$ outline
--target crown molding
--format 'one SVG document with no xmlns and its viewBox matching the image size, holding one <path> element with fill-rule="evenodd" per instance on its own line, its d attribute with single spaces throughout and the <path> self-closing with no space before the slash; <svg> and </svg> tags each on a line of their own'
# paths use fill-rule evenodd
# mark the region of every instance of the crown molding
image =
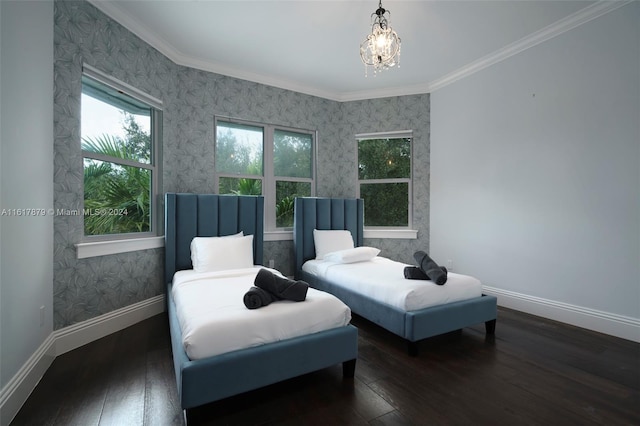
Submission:
<svg viewBox="0 0 640 426">
<path fill-rule="evenodd" d="M 326 91 L 318 88 L 305 85 L 295 81 L 282 79 L 275 77 L 251 72 L 237 68 L 227 66 L 220 63 L 210 61 L 181 54 L 169 58 L 176 64 L 222 75 L 229 77 L 245 80 L 287 90 L 336 101 L 340 101 L 340 94 L 336 92 Z"/>
<path fill-rule="evenodd" d="M 439 78 L 423 84 L 370 90 L 347 92 L 329 91 L 296 82 L 262 74 L 255 73 L 187 55 L 178 50 L 150 28 L 124 12 L 116 2 L 100 0 L 86 0 L 92 5 L 116 21 L 178 65 L 189 67 L 227 76 L 340 102 L 429 93 L 435 91 L 540 44 L 579 26 L 633 2 L 633 0 L 598 1 L 564 18 L 487 55 L 469 63 Z"/>
<path fill-rule="evenodd" d="M 128 14 L 115 2 L 100 0 L 86 0 L 92 5 L 127 29 L 168 58 L 176 64 L 222 75 L 254 82 L 336 101 L 340 101 L 340 94 L 335 92 L 327 91 L 301 84 L 292 81 L 250 72 L 211 61 L 187 55 L 181 52 L 150 28 Z"/>
<path fill-rule="evenodd" d="M 429 92 L 435 91 L 463 78 L 467 77 L 479 71 L 516 55 L 528 49 L 562 34 L 581 25 L 615 10 L 625 5 L 633 2 L 635 0 L 625 0 L 623 1 L 598 1 L 564 18 L 487 55 L 437 79 L 429 83 Z"/>
<path fill-rule="evenodd" d="M 381 98 L 399 96 L 403 96 L 430 93 L 431 89 L 431 85 L 427 83 L 416 85 L 397 87 L 384 88 L 364 91 L 342 92 L 335 100 L 342 102 Z"/>
</svg>

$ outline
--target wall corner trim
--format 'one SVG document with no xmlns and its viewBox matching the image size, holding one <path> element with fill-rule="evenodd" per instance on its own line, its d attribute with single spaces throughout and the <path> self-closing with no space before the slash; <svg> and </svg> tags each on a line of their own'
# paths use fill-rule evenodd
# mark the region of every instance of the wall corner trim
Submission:
<svg viewBox="0 0 640 426">
<path fill-rule="evenodd" d="M 0 391 L 0 424 L 8 425 L 19 411 L 56 357 L 84 345 L 121 330 L 165 311 L 165 295 L 162 294 L 108 313 L 52 332 L 15 375 Z"/>
</svg>

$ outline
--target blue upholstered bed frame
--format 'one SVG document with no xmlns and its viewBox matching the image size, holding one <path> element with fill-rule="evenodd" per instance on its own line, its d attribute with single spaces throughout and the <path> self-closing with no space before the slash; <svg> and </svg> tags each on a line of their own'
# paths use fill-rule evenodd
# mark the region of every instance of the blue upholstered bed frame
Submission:
<svg viewBox="0 0 640 426">
<path fill-rule="evenodd" d="M 171 284 L 174 273 L 179 270 L 192 269 L 190 254 L 190 242 L 194 236 L 222 236 L 244 231 L 245 235 L 254 235 L 254 264 L 261 264 L 263 256 L 263 215 L 264 201 L 262 197 L 166 193 L 165 198 L 165 281 L 167 285 L 167 298 L 174 366 L 181 407 L 185 410 L 337 364 L 342 362 L 344 377 L 353 377 L 357 352 L 357 329 L 351 325 L 251 348 L 231 352 L 200 360 L 190 360 L 183 349 L 181 332 L 171 291 Z"/>
<path fill-rule="evenodd" d="M 418 352 L 416 341 L 484 322 L 488 334 L 494 334 L 497 315 L 497 298 L 486 295 L 473 299 L 412 311 L 404 311 L 307 273 L 302 270 L 303 263 L 315 257 L 315 248 L 312 229 L 327 230 L 337 229 L 351 231 L 355 246 L 363 246 L 364 207 L 362 199 L 323 198 L 296 198 L 294 208 L 294 242 L 296 278 L 307 281 L 312 287 L 334 294 L 351 308 L 353 312 L 406 339 L 409 343 L 409 352 L 414 355 Z"/>
</svg>

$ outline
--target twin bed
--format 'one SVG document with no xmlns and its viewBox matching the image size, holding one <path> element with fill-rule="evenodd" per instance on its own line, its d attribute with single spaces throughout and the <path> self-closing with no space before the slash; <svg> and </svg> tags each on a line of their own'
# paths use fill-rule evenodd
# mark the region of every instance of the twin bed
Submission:
<svg viewBox="0 0 640 426">
<path fill-rule="evenodd" d="M 314 287 L 335 295 L 349 306 L 353 312 L 375 323 L 407 340 L 410 355 L 418 355 L 417 341 L 484 322 L 487 334 L 494 334 L 497 312 L 497 299 L 492 296 L 482 295 L 480 282 L 472 277 L 450 273 L 447 283 L 441 287 L 426 281 L 404 279 L 403 264 L 373 255 L 363 247 L 364 207 L 362 199 L 320 198 L 297 198 L 295 202 L 294 227 L 295 266 L 296 278 L 304 280 Z M 336 251 L 327 259 L 317 259 L 318 237 L 334 241 L 321 251 L 338 250 L 343 254 L 336 256 Z M 343 247 L 337 241 L 345 230 L 351 234 L 354 250 Z M 323 235 L 317 231 L 338 231 L 332 238 L 329 233 Z"/>
<path fill-rule="evenodd" d="M 350 314 L 348 307 L 332 296 L 310 288 L 304 302 L 278 301 L 260 309 L 250 310 L 243 305 L 243 294 L 250 288 L 257 273 L 263 257 L 263 217 L 264 201 L 262 197 L 183 194 L 168 193 L 165 197 L 165 279 L 167 286 L 167 299 L 174 367 L 181 407 L 185 410 L 337 364 L 342 363 L 344 377 L 353 377 L 357 355 L 357 329 L 349 324 Z M 207 237 L 206 244 L 197 247 L 200 256 L 203 246 L 211 251 L 203 254 L 205 262 L 192 263 L 191 250 L 194 237 Z M 317 304 L 317 311 L 308 311 Z M 252 253 L 246 255 L 247 246 Z"/>
<path fill-rule="evenodd" d="M 407 280 L 401 275 L 404 265 L 377 256 L 377 250 L 363 247 L 363 201 L 358 199 L 300 198 L 295 199 L 294 239 L 296 279 L 304 280 L 310 285 L 305 302 L 279 301 L 258 309 L 248 309 L 243 303 L 243 294 L 252 286 L 263 259 L 263 217 L 264 201 L 263 197 L 168 193 L 165 197 L 165 276 L 170 330 L 175 372 L 180 403 L 185 410 L 337 364 L 342 363 L 344 377 L 353 377 L 357 355 L 357 329 L 349 324 L 352 311 L 406 339 L 411 354 L 417 354 L 416 342 L 425 338 L 485 322 L 488 334 L 493 333 L 497 315 L 496 298 L 482 295 L 480 283 L 471 277 L 450 274 L 446 286 L 436 286 L 430 282 Z M 356 281 L 348 281 L 351 268 L 355 270 Z M 378 283 L 393 282 L 392 291 Z M 350 247 L 345 250 L 340 244 L 348 239 Z"/>
</svg>

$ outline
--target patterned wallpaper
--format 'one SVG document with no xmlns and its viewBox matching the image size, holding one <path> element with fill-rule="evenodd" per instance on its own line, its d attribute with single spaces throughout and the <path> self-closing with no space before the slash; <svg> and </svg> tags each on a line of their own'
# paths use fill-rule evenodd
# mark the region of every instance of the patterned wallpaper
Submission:
<svg viewBox="0 0 640 426">
<path fill-rule="evenodd" d="M 80 144 L 80 105 L 82 64 L 86 63 L 165 101 L 175 98 L 175 79 L 178 67 L 158 52 L 148 46 L 118 24 L 107 18 L 88 3 L 73 1 L 56 1 L 54 18 L 54 208 L 59 209 L 81 209 L 83 196 L 83 171 Z M 157 249 L 82 259 L 77 259 L 74 244 L 81 240 L 83 232 L 81 216 L 55 216 L 54 221 L 54 329 L 61 328 L 161 294 L 164 290 L 162 285 L 163 249 Z M 170 141 L 173 133 L 171 103 L 167 102 L 164 126 L 164 137 Z"/>
<path fill-rule="evenodd" d="M 369 240 L 365 243 L 381 248 L 385 256 L 410 262 L 413 251 L 428 248 L 429 204 L 429 94 L 342 103 L 177 65 L 86 2 L 56 0 L 54 35 L 54 202 L 55 208 L 78 209 L 82 207 L 82 164 L 80 146 L 80 101 L 82 64 L 86 63 L 163 101 L 163 192 L 213 192 L 213 119 L 218 115 L 318 131 L 317 196 L 355 196 L 355 133 L 414 129 L 414 226 L 419 229 L 419 240 Z M 59 216 L 54 219 L 54 327 L 58 329 L 164 293 L 162 282 L 163 248 L 76 260 L 75 244 L 82 238 L 82 223 L 78 216 Z M 293 246 L 291 241 L 265 242 L 264 260 L 275 259 L 275 266 L 286 274 L 293 275 Z"/>
<path fill-rule="evenodd" d="M 337 178 L 349 181 L 356 179 L 356 145 L 353 135 L 361 133 L 406 130 L 413 130 L 413 154 L 412 163 L 413 185 L 413 228 L 419 231 L 417 240 L 393 239 L 365 239 L 364 244 L 382 249 L 380 255 L 396 260 L 413 264 L 413 253 L 417 250 L 429 251 L 429 171 L 430 99 L 428 94 L 416 95 L 348 102 L 340 104 L 343 121 L 341 136 L 344 142 L 343 154 L 348 160 L 345 165 L 333 173 L 340 173 Z M 336 195 L 352 196 L 355 192 L 355 184 L 350 193 Z M 329 149 L 340 150 L 339 145 Z"/>
</svg>

